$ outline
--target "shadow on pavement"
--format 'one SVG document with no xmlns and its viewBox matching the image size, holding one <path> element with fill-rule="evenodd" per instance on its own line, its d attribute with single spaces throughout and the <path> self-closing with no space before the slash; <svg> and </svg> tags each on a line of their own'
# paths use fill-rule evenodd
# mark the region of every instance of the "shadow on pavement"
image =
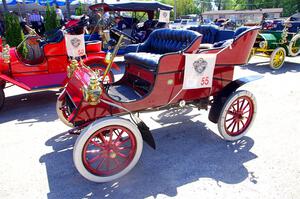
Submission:
<svg viewBox="0 0 300 199">
<path fill-rule="evenodd" d="M 243 164 L 258 157 L 250 151 L 254 143 L 251 138 L 245 137 L 235 142 L 226 142 L 206 127 L 204 123 L 198 121 L 184 120 L 184 123 L 176 124 L 153 130 L 153 134 L 156 141 L 157 149 L 154 150 L 144 143 L 144 148 L 141 158 L 133 170 L 123 177 L 113 182 L 98 184 L 86 180 L 79 174 L 74 166 L 72 157 L 73 147 L 77 136 L 63 133 L 52 138 L 47 141 L 46 145 L 52 147 L 54 151 L 44 155 L 40 158 L 40 162 L 46 165 L 49 187 L 48 199 L 59 198 L 143 198 L 160 194 L 171 196 L 176 196 L 178 187 L 206 178 L 215 179 L 217 186 L 219 181 L 230 184 L 236 184 L 241 182 L 248 178 L 252 183 L 257 183 L 254 173 L 247 170 Z M 178 114 L 173 117 L 174 121 L 182 121 L 182 117 L 188 118 L 188 116 Z M 166 115 L 172 115 L 167 110 Z"/>
<path fill-rule="evenodd" d="M 251 70 L 262 74 L 271 74 L 276 75 L 285 73 L 290 72 L 294 73 L 299 72 L 300 72 L 300 67 L 298 63 L 288 62 L 286 61 L 282 67 L 278 70 L 276 70 L 272 69 L 269 65 L 269 61 L 263 61 L 265 62 L 254 63 L 250 63 L 246 65 L 241 66 L 241 69 L 247 70 Z"/>
<path fill-rule="evenodd" d="M 31 123 L 40 122 L 47 121 L 45 122 L 53 121 L 57 119 L 57 115 L 55 110 L 56 102 L 58 91 L 41 91 L 43 92 L 29 93 L 6 97 L 4 106 L 0 114 L 0 124 L 3 123 L 14 120 L 17 120 L 16 124 Z M 25 121 L 29 119 L 31 121 Z"/>
</svg>

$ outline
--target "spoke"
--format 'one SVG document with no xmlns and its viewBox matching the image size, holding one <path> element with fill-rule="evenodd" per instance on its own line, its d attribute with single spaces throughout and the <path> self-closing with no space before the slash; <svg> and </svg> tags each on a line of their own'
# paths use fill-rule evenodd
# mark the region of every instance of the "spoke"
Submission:
<svg viewBox="0 0 300 199">
<path fill-rule="evenodd" d="M 235 122 L 235 120 L 233 120 L 227 128 L 229 131 L 229 129 Z"/>
<path fill-rule="evenodd" d="M 118 151 L 126 150 L 127 149 L 131 149 L 133 147 L 130 146 L 126 146 L 128 147 L 118 147 Z"/>
<path fill-rule="evenodd" d="M 109 131 L 109 144 L 113 143 L 112 142 L 113 133 L 113 129 L 111 128 Z"/>
<path fill-rule="evenodd" d="M 239 99 L 237 99 L 237 111 L 239 111 Z"/>
<path fill-rule="evenodd" d="M 233 118 L 234 120 L 234 117 L 230 117 L 232 118 L 226 120 L 226 122 L 231 121 Z"/>
<path fill-rule="evenodd" d="M 240 108 L 241 109 L 243 109 L 244 104 L 245 100 L 246 99 L 243 99 L 242 104 Z"/>
<path fill-rule="evenodd" d="M 92 163 L 99 159 L 101 157 L 102 157 L 101 151 L 100 154 L 96 156 L 90 160 L 87 161 L 90 163 Z"/>
<path fill-rule="evenodd" d="M 237 123 L 235 120 L 232 130 L 233 133 L 235 128 L 235 127 Z"/>
<path fill-rule="evenodd" d="M 232 104 L 232 106 L 231 106 L 235 113 L 237 111 L 234 106 L 236 104 Z"/>
<path fill-rule="evenodd" d="M 238 120 L 237 123 L 237 130 L 238 132 L 240 128 L 239 127 L 240 120 Z"/>
<path fill-rule="evenodd" d="M 106 159 L 104 158 L 103 157 L 102 161 L 100 161 L 96 168 L 97 171 L 100 167 L 101 169 L 101 167 Z"/>
<path fill-rule="evenodd" d="M 246 106 L 241 110 L 243 111 L 249 106 L 250 106 L 249 102 L 247 102 Z"/>
<path fill-rule="evenodd" d="M 106 170 L 109 171 L 110 169 L 110 158 L 107 158 L 106 161 Z"/>
<path fill-rule="evenodd" d="M 115 164 L 115 168 L 117 168 L 120 164 L 121 166 L 121 164 L 117 158 L 113 158 L 113 160 Z"/>
<path fill-rule="evenodd" d="M 228 110 L 228 114 L 233 115 L 235 115 L 235 112 Z"/>
<path fill-rule="evenodd" d="M 123 134 L 124 131 L 122 130 L 118 135 L 116 139 L 115 138 L 114 142 L 115 144 L 118 140 L 119 142 L 119 138 L 120 139 L 122 134 Z"/>
<path fill-rule="evenodd" d="M 100 144 L 92 140 L 91 141 L 93 145 L 102 149 L 105 149 L 103 148 L 105 147 Z"/>
<path fill-rule="evenodd" d="M 124 154 L 118 151 L 115 151 L 119 157 L 125 158 L 129 157 Z"/>
<path fill-rule="evenodd" d="M 118 144 L 117 146 L 120 146 L 127 142 L 129 139 L 130 141 L 130 137 L 127 138 L 119 143 Z"/>
<path fill-rule="evenodd" d="M 97 138 L 100 138 L 104 144 L 107 144 L 107 142 L 102 133 L 101 131 L 99 134 L 98 132 L 99 137 Z"/>
<path fill-rule="evenodd" d="M 249 110 L 251 109 L 247 110 L 246 112 L 243 112 L 243 115 L 251 111 Z"/>
<path fill-rule="evenodd" d="M 245 124 L 242 119 L 241 121 L 240 119 L 240 121 L 242 124 L 243 125 L 242 128 L 246 125 Z"/>
<path fill-rule="evenodd" d="M 92 118 L 89 113 L 87 109 L 85 111 L 86 115 L 87 113 L 88 119 L 92 119 Z"/>
</svg>

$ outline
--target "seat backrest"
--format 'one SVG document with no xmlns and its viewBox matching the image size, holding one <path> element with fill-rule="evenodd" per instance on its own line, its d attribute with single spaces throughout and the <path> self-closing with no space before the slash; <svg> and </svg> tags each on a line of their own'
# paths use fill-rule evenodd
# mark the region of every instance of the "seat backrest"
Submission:
<svg viewBox="0 0 300 199">
<path fill-rule="evenodd" d="M 236 38 L 244 32 L 250 29 L 250 27 L 242 26 L 238 28 L 237 28 L 234 33 L 233 37 Z"/>
<path fill-rule="evenodd" d="M 202 35 L 194 31 L 188 30 L 183 30 L 161 29 L 157 29 L 151 33 L 144 43 L 128 45 L 124 50 L 124 53 L 137 52 L 146 52 L 156 54 L 163 54 L 182 51 L 188 53 L 192 52 L 197 49 L 201 42 Z"/>
<path fill-rule="evenodd" d="M 219 31 L 219 30 L 218 26 L 214 25 L 199 25 L 201 26 L 194 27 L 190 27 L 189 30 L 192 30 L 202 34 L 203 36 L 201 44 L 202 43 L 208 43 L 212 44 L 216 42 L 216 37 Z"/>
<path fill-rule="evenodd" d="M 146 52 L 158 54 L 163 54 L 172 52 L 176 52 L 184 50 L 190 47 L 196 39 L 197 39 L 202 36 L 198 33 L 193 31 L 187 30 L 181 30 L 163 29 L 160 29 L 153 31 L 149 36 L 147 40 L 143 43 L 141 47 L 141 51 Z"/>
<path fill-rule="evenodd" d="M 230 39 L 233 39 L 234 38 L 234 34 L 235 32 L 231 30 L 219 30 L 215 37 L 215 39 L 214 43 Z"/>
</svg>

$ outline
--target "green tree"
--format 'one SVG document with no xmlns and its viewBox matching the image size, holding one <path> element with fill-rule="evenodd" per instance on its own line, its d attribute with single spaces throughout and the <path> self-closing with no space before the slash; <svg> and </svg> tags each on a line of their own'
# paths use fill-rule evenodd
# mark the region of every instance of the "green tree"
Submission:
<svg viewBox="0 0 300 199">
<path fill-rule="evenodd" d="M 53 6 L 51 7 L 48 3 L 46 7 L 45 24 L 45 29 L 46 31 L 50 31 L 54 29 L 59 27 L 60 26 L 60 22 L 57 18 L 56 12 L 55 11 L 55 7 Z"/>
<path fill-rule="evenodd" d="M 79 16 L 83 14 L 83 7 L 81 2 L 79 2 L 79 6 L 75 9 L 75 15 Z"/>
<path fill-rule="evenodd" d="M 200 14 L 200 11 L 198 7 L 197 6 L 197 0 L 176 0 L 176 9 L 177 17 L 184 15 L 191 14 Z M 174 0 L 160 0 L 160 2 L 174 6 Z M 174 12 L 171 12 L 171 18 L 173 18 L 174 14 Z"/>
<path fill-rule="evenodd" d="M 6 43 L 10 45 L 15 47 L 19 45 L 24 39 L 24 34 L 20 25 L 19 21 L 18 16 L 12 13 L 5 13 L 4 17 L 5 31 L 5 39 Z M 24 43 L 18 49 L 19 52 L 23 54 L 24 57 L 26 57 L 28 51 Z"/>
</svg>

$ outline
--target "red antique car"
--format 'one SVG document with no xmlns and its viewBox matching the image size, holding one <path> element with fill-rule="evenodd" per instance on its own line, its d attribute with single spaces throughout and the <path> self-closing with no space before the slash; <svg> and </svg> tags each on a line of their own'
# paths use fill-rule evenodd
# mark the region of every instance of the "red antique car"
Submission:
<svg viewBox="0 0 300 199">
<path fill-rule="evenodd" d="M 16 49 L 18 47 L 11 48 L 7 45 L 4 46 L 1 52 L 0 61 L 0 109 L 3 107 L 5 98 L 4 89 L 7 82 L 29 91 L 51 88 L 58 87 L 63 87 L 68 80 L 67 75 L 67 67 L 70 66 L 70 68 L 75 67 L 74 63 L 70 63 L 70 59 L 67 54 L 65 39 L 66 30 L 58 30 L 49 38 L 43 40 L 38 36 L 27 36 L 24 42 L 27 45 L 28 53 L 26 57 Z M 85 44 L 86 55 L 82 57 L 82 62 L 78 63 L 88 65 L 96 69 L 101 71 L 105 70 L 107 64 L 106 64 L 105 59 L 106 53 L 101 50 L 101 41 L 90 41 Z M 106 81 L 111 82 L 113 81 L 113 73 L 108 73 L 110 74 L 106 77 Z M 118 64 L 113 64 L 114 69 L 119 69 Z M 2 43 L 1 37 L 0 39 L 0 43 Z"/>
<path fill-rule="evenodd" d="M 244 136 L 252 124 L 256 114 L 256 102 L 254 96 L 247 90 L 236 90 L 246 83 L 261 78 L 261 76 L 252 76 L 233 80 L 234 66 L 245 64 L 255 41 L 259 28 L 254 27 L 245 30 L 219 47 L 207 48 L 199 48 L 203 34 L 189 30 L 178 30 L 162 29 L 154 31 L 144 43 L 133 46 L 133 53 L 126 54 L 124 58 L 127 65 L 124 76 L 117 82 L 104 85 L 93 71 L 86 67 L 78 68 L 73 74 L 68 84 L 57 100 L 58 114 L 61 120 L 66 124 L 82 130 L 74 146 L 73 155 L 74 164 L 81 175 L 94 182 L 108 182 L 123 176 L 133 168 L 139 159 L 143 148 L 143 140 L 155 149 L 155 142 L 148 127 L 139 117 L 139 112 L 152 111 L 179 107 L 191 106 L 201 109 L 207 109 L 210 105 L 209 119 L 213 122 L 218 124 L 218 129 L 225 140 L 236 140 Z M 119 117 L 126 114 L 130 116 L 130 120 Z M 214 61 L 210 61 L 209 57 L 215 57 Z M 203 75 L 210 71 L 211 75 Z M 200 77 L 191 81 L 192 77 Z M 191 62 L 192 58 L 197 61 Z"/>
</svg>

